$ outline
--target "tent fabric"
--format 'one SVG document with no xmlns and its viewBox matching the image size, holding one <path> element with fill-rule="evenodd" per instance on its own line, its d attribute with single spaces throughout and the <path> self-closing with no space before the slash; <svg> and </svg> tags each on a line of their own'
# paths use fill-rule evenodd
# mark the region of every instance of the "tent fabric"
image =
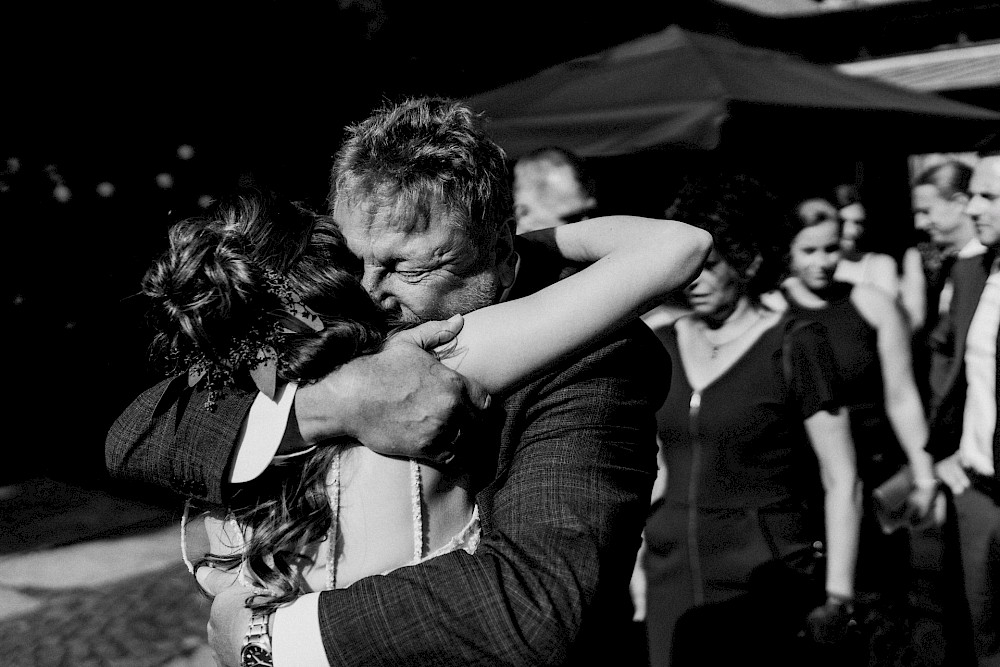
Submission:
<svg viewBox="0 0 1000 667">
<path fill-rule="evenodd" d="M 961 128 L 967 136 L 979 136 L 1000 119 L 1000 114 L 930 94 L 912 91 L 878 81 L 857 78 L 774 51 L 741 45 L 725 38 L 691 32 L 675 25 L 666 30 L 545 69 L 533 76 L 470 98 L 469 105 L 487 115 L 489 131 L 514 157 L 540 145 L 558 144 L 585 156 L 614 156 L 667 146 L 709 149 L 718 147 L 723 136 L 722 127 L 731 118 L 742 113 L 757 114 L 770 108 L 781 111 L 774 116 L 786 123 L 788 110 L 815 111 L 828 121 L 827 112 L 869 112 L 868 117 L 883 132 L 895 128 L 896 134 L 925 130 L 952 133 Z M 852 115 L 851 122 L 863 119 Z"/>
</svg>

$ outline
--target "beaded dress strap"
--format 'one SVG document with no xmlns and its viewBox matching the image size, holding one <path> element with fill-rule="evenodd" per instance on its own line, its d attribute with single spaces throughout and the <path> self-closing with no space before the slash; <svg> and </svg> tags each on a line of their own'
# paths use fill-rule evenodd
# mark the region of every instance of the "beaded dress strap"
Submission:
<svg viewBox="0 0 1000 667">
<path fill-rule="evenodd" d="M 328 491 L 332 516 L 328 537 L 327 568 L 327 589 L 331 590 L 336 588 L 337 580 L 337 554 L 339 531 L 339 523 L 341 454 L 339 450 L 332 458 L 328 478 Z M 413 528 L 413 561 L 420 560 L 424 554 L 425 537 L 423 528 L 422 505 L 422 483 L 419 463 L 410 459 L 410 493 Z"/>
</svg>

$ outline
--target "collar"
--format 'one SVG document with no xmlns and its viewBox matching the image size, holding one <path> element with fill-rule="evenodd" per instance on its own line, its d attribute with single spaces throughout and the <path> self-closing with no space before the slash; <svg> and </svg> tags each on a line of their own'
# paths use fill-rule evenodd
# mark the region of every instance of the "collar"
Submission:
<svg viewBox="0 0 1000 667">
<path fill-rule="evenodd" d="M 508 300 L 511 291 L 516 283 L 521 265 L 521 259 L 519 254 L 515 252 L 516 263 L 515 264 L 515 274 L 514 279 L 512 282 L 501 294 L 498 302 L 504 302 Z"/>
<path fill-rule="evenodd" d="M 987 250 L 986 246 L 979 241 L 979 239 L 974 237 L 964 246 L 957 252 L 956 256 L 961 259 L 978 256 L 984 254 Z"/>
</svg>

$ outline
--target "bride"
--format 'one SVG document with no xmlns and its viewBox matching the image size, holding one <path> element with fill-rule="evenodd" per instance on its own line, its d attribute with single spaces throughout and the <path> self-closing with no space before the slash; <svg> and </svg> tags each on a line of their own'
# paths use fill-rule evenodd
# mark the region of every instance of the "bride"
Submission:
<svg viewBox="0 0 1000 667">
<path fill-rule="evenodd" d="M 175 371 L 189 372 L 189 382 L 207 382 L 210 398 L 232 385 L 253 381 L 261 391 L 272 394 L 286 382 L 311 383 L 353 357 L 378 351 L 391 336 L 407 336 L 407 325 L 395 321 L 372 300 L 359 281 L 361 270 L 332 219 L 293 205 L 266 207 L 256 198 L 242 195 L 211 217 L 178 222 L 170 231 L 170 248 L 147 270 L 142 289 L 152 300 L 158 334 L 155 343 Z M 475 550 L 479 533 L 473 476 L 460 458 L 438 467 L 380 455 L 354 442 L 342 442 L 290 458 L 238 492 L 225 510 L 204 512 L 183 531 L 185 559 L 200 580 L 222 576 L 255 587 L 259 606 L 277 606 L 306 592 L 344 587 L 363 577 L 401 567 L 455 549 Z M 435 349 L 444 364 L 483 385 L 492 395 L 507 392 L 598 341 L 619 326 L 635 318 L 696 276 L 712 244 L 709 233 L 680 222 L 627 216 L 609 216 L 529 233 L 527 238 L 586 268 L 529 296 L 488 306 L 452 320 L 458 336 Z M 300 252 L 288 263 L 260 250 L 260 244 L 280 245 L 279 237 L 301 229 Z M 467 449 L 490 447 L 485 432 L 462 435 L 475 439 Z"/>
</svg>

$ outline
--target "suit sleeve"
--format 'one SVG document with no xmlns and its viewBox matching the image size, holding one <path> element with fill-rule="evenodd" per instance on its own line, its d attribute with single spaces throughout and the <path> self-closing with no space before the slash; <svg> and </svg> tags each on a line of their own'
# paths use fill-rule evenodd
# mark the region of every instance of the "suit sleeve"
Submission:
<svg viewBox="0 0 1000 667">
<path fill-rule="evenodd" d="M 637 323 L 630 331 L 576 363 L 525 388 L 505 401 L 504 433 L 495 480 L 478 495 L 484 535 L 475 555 L 457 551 L 386 575 L 364 579 L 346 589 L 322 592 L 319 599 L 320 628 L 331 665 L 546 665 L 597 659 L 602 650 L 617 653 L 613 623 L 623 628 L 631 616 L 627 590 L 656 472 L 655 411 L 664 400 L 669 379 L 669 357 L 646 326 Z"/>
<path fill-rule="evenodd" d="M 255 392 L 238 389 L 228 390 L 211 412 L 205 406 L 206 393 L 199 388 L 188 388 L 187 375 L 178 375 L 146 390 L 127 407 L 109 429 L 105 443 L 106 466 L 112 477 L 156 485 L 183 496 L 215 504 L 225 502 L 227 468 L 237 443 L 241 427 L 254 400 Z"/>
</svg>

